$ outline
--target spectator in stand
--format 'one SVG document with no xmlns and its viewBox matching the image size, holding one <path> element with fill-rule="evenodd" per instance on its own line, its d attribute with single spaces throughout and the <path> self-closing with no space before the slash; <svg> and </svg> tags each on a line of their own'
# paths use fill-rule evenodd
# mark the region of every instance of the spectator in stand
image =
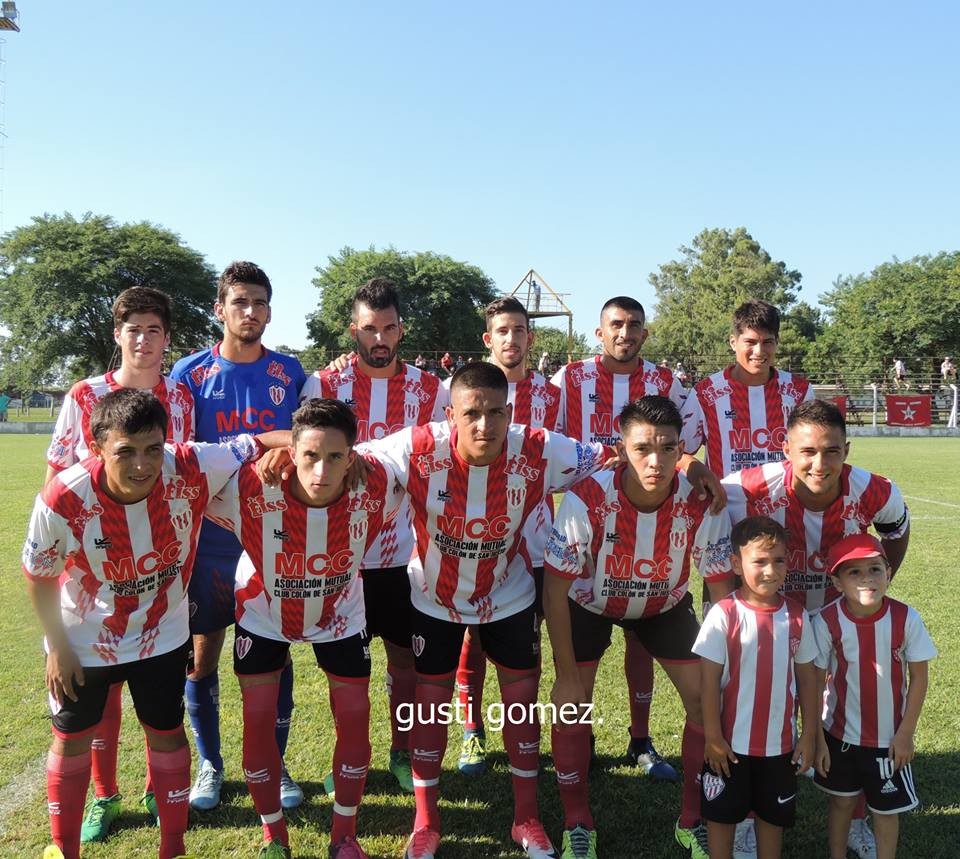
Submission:
<svg viewBox="0 0 960 859">
<path fill-rule="evenodd" d="M 908 390 L 910 386 L 907 377 L 907 368 L 905 362 L 900 357 L 894 360 L 893 373 L 895 386 L 898 391 L 903 387 Z"/>
<path fill-rule="evenodd" d="M 415 359 L 414 364 L 415 368 L 423 370 L 426 366 L 426 361 L 422 354 L 418 353 Z"/>
<path fill-rule="evenodd" d="M 460 369 L 465 366 L 465 360 L 462 354 L 458 354 L 454 367 L 455 371 Z"/>
<path fill-rule="evenodd" d="M 440 361 L 440 366 L 447 375 L 451 375 L 453 370 L 453 360 L 449 352 L 445 352 Z"/>
<path fill-rule="evenodd" d="M 689 380 L 689 377 L 685 368 L 681 361 L 678 361 L 675 366 L 674 375 L 677 378 L 681 385 L 686 386 Z"/>
<path fill-rule="evenodd" d="M 543 375 L 547 375 L 550 364 L 550 359 L 548 351 L 545 350 L 540 357 L 538 364 L 538 371 Z"/>
<path fill-rule="evenodd" d="M 957 380 L 957 370 L 950 356 L 946 356 L 940 367 L 941 376 L 943 385 L 955 384 Z"/>
</svg>

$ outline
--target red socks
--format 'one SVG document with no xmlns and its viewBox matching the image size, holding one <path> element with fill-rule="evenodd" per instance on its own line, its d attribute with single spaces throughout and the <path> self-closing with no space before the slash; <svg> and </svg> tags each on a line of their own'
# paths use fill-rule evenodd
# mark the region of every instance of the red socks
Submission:
<svg viewBox="0 0 960 859">
<path fill-rule="evenodd" d="M 407 750 L 410 746 L 410 730 L 402 728 L 397 716 L 399 705 L 413 705 L 416 692 L 416 671 L 412 666 L 408 668 L 401 668 L 388 662 L 387 669 L 387 688 L 391 717 L 391 751 L 398 750 Z"/>
<path fill-rule="evenodd" d="M 682 828 L 693 828 L 700 820 L 700 778 L 704 759 L 705 739 L 703 726 L 687 720 L 684 726 L 681 745 L 681 756 L 683 772 L 683 783 L 680 822 Z"/>
<path fill-rule="evenodd" d="M 533 710 L 538 688 L 538 676 L 534 675 L 511 683 L 504 683 L 501 679 L 501 695 L 504 707 L 503 743 L 510 763 L 513 785 L 515 806 L 514 823 L 521 823 L 531 819 L 539 819 L 537 792 L 539 761 L 540 724 Z M 525 715 L 520 719 L 515 718 L 521 711 Z"/>
<path fill-rule="evenodd" d="M 479 639 L 472 629 L 468 629 L 464 637 L 456 678 L 460 707 L 465 719 L 463 727 L 465 731 L 477 730 L 478 724 L 482 725 L 482 700 L 486 671 L 487 660 Z"/>
<path fill-rule="evenodd" d="M 440 821 L 437 803 L 438 787 L 441 765 L 448 741 L 448 724 L 436 724 L 437 718 L 416 720 L 411 732 L 411 759 L 416 805 L 415 830 L 425 826 L 440 832 Z M 430 676 L 420 675 L 416 687 L 415 705 L 417 713 L 425 717 L 438 713 L 439 704 L 449 704 L 452 696 L 451 687 L 436 684 L 450 679 L 449 675 Z"/>
<path fill-rule="evenodd" d="M 275 737 L 279 684 L 275 683 L 241 688 L 243 708 L 243 748 L 242 759 L 245 778 L 255 809 L 261 818 L 265 841 L 277 840 L 284 845 L 288 845 L 288 836 L 280 800 L 280 781 L 281 759 Z"/>
<path fill-rule="evenodd" d="M 369 736 L 370 706 L 367 681 L 362 681 L 335 687 L 331 691 L 331 696 L 335 699 L 336 725 L 336 739 L 333 761 L 333 770 L 335 789 L 331 843 L 336 844 L 347 836 L 356 836 L 356 815 L 363 793 L 371 755 Z"/>
<path fill-rule="evenodd" d="M 118 793 L 117 774 L 118 741 L 120 731 L 122 711 L 122 683 L 114 683 L 109 688 L 102 718 L 95 731 L 91 746 L 91 771 L 95 794 L 97 798 L 111 797 Z"/>
<path fill-rule="evenodd" d="M 654 666 L 653 659 L 634 634 L 627 632 L 624 637 L 625 643 L 624 670 L 628 688 L 631 723 L 630 732 L 631 736 L 638 739 L 650 736 L 649 718 L 654 685 Z"/>
<path fill-rule="evenodd" d="M 587 725 L 571 725 L 555 724 L 552 729 L 552 750 L 558 786 L 565 817 L 564 829 L 571 829 L 580 823 L 589 829 L 594 829 L 594 822 L 590 811 L 588 798 L 590 751 L 590 735 L 591 727 Z"/>
<path fill-rule="evenodd" d="M 159 751 L 147 748 L 148 773 L 154 786 L 160 825 L 160 859 L 171 859 L 185 853 L 184 836 L 188 823 L 191 756 L 189 746 L 185 745 L 173 751 Z"/>
<path fill-rule="evenodd" d="M 89 750 L 77 756 L 60 756 L 50 750 L 47 760 L 47 789 L 50 826 L 53 841 L 62 851 L 66 859 L 78 859 L 80 851 L 80 834 L 87 789 L 90 778 L 91 756 Z"/>
</svg>

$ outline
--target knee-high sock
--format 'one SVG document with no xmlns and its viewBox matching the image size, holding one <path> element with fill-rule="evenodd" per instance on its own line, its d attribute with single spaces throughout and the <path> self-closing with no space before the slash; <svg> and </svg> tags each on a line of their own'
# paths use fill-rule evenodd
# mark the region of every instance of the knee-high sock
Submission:
<svg viewBox="0 0 960 859">
<path fill-rule="evenodd" d="M 681 756 L 683 772 L 683 781 L 680 825 L 685 828 L 689 828 L 697 824 L 700 819 L 700 780 L 704 757 L 705 739 L 703 726 L 687 720 L 684 726 L 681 745 Z"/>
<path fill-rule="evenodd" d="M 624 668 L 628 688 L 631 723 L 630 730 L 631 736 L 640 738 L 649 737 L 649 718 L 654 686 L 654 668 L 653 659 L 634 634 L 625 634 L 625 645 Z"/>
<path fill-rule="evenodd" d="M 148 748 L 147 753 L 148 770 L 154 786 L 160 825 L 160 859 L 172 859 L 185 853 L 184 836 L 188 823 L 191 757 L 189 747 L 185 745 L 173 751 L 159 751 Z"/>
<path fill-rule="evenodd" d="M 334 688 L 331 693 L 336 699 L 336 741 L 334 749 L 334 771 L 335 794 L 331 840 L 334 845 L 347 836 L 355 836 L 357 811 L 362 798 L 371 755 L 369 734 L 370 705 L 367 681 L 360 683 L 349 683 Z"/>
<path fill-rule="evenodd" d="M 294 706 L 293 690 L 294 682 L 293 668 L 292 663 L 288 663 L 284 668 L 280 676 L 278 700 L 278 710 L 275 728 L 276 741 L 281 757 L 285 755 Z"/>
<path fill-rule="evenodd" d="M 245 779 L 255 808 L 261 818 L 265 841 L 277 840 L 284 845 L 288 844 L 287 830 L 281 807 L 280 794 L 280 754 L 274 738 L 274 732 L 277 713 L 278 684 L 272 683 L 263 685 L 241 688 L 243 707 L 243 766 Z"/>
<path fill-rule="evenodd" d="M 592 830 L 594 824 L 589 803 L 590 725 L 566 725 L 557 723 L 553 726 L 551 731 L 552 751 L 556 772 L 558 787 L 564 811 L 564 829 L 570 829 L 581 823 Z"/>
<path fill-rule="evenodd" d="M 440 821 L 437 800 L 441 764 L 446 749 L 448 737 L 448 724 L 436 724 L 439 704 L 450 704 L 453 689 L 446 685 L 437 685 L 434 681 L 446 681 L 452 678 L 447 675 L 427 678 L 419 676 L 416 688 L 415 703 L 415 721 L 411 733 L 411 759 L 416 805 L 415 829 L 427 826 L 440 832 Z"/>
<path fill-rule="evenodd" d="M 408 750 L 410 746 L 411 731 L 398 716 L 398 709 L 401 705 L 412 706 L 415 700 L 416 688 L 416 673 L 413 667 L 400 667 L 388 661 L 386 684 L 391 716 L 391 751 L 400 750 Z"/>
<path fill-rule="evenodd" d="M 91 773 L 96 797 L 100 798 L 111 797 L 118 793 L 117 770 L 118 743 L 121 724 L 122 708 L 122 683 L 115 683 L 110 686 L 101 720 L 95 731 L 91 746 Z"/>
<path fill-rule="evenodd" d="M 223 763 L 221 752 L 219 717 L 219 685 L 218 670 L 198 680 L 187 679 L 185 686 L 186 705 L 199 756 L 203 759 L 210 761 L 216 769 L 223 770 Z"/>
<path fill-rule="evenodd" d="M 528 677 L 518 681 L 500 685 L 505 716 L 523 714 L 520 718 L 504 718 L 503 733 L 504 746 L 510 763 L 515 803 L 514 822 L 521 823 L 532 818 L 539 818 L 537 791 L 539 768 L 539 753 L 540 725 L 532 706 L 536 700 L 538 682 L 536 677 Z"/>
<path fill-rule="evenodd" d="M 85 801 L 91 768 L 91 755 L 89 751 L 77 756 L 59 756 L 51 750 L 47 758 L 47 785 L 48 805 L 51 833 L 54 842 L 62 851 L 66 859 L 78 859 L 80 851 L 80 835 Z"/>
<path fill-rule="evenodd" d="M 482 700 L 486 671 L 487 660 L 477 634 L 467 634 L 464 638 L 456 677 L 460 708 L 465 715 L 464 730 L 475 730 L 483 728 L 482 711 Z"/>
</svg>

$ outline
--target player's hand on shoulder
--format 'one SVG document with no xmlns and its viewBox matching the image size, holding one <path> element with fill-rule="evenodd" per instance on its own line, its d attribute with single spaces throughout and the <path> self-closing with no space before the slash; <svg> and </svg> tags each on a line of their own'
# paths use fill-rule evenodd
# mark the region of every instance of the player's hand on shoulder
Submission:
<svg viewBox="0 0 960 859">
<path fill-rule="evenodd" d="M 351 352 L 339 355 L 330 362 L 325 369 L 328 371 L 341 372 L 349 366 L 350 362 L 356 355 L 356 353 L 351 351 Z"/>
<path fill-rule="evenodd" d="M 348 469 L 346 473 L 346 486 L 349 491 L 353 491 L 366 484 L 368 474 L 374 469 L 374 465 L 368 461 L 366 457 L 358 454 L 354 458 L 353 462 Z"/>
<path fill-rule="evenodd" d="M 294 470 L 293 463 L 287 448 L 276 448 L 265 452 L 263 456 L 256 462 L 257 475 L 263 483 L 269 486 L 278 486 L 284 480 L 288 479 Z"/>
<path fill-rule="evenodd" d="M 78 700 L 78 688 L 84 684 L 84 674 L 83 669 L 74 651 L 67 643 L 57 646 L 51 646 L 46 661 L 46 686 L 51 695 L 60 706 L 68 699 L 74 701 Z"/>
</svg>

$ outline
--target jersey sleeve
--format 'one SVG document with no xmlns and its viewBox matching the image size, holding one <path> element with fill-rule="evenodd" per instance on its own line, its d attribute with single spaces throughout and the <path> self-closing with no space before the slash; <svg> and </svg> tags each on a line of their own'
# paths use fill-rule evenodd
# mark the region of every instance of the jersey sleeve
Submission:
<svg viewBox="0 0 960 859">
<path fill-rule="evenodd" d="M 364 456 L 372 456 L 383 464 L 389 471 L 393 473 L 395 482 L 405 489 L 407 484 L 409 469 L 410 454 L 412 449 L 412 428 L 408 427 L 388 435 L 381 439 L 367 441 L 355 447 L 357 453 Z"/>
<path fill-rule="evenodd" d="M 695 535 L 692 553 L 692 557 L 703 580 L 708 582 L 725 580 L 733 575 L 731 559 L 732 552 L 731 541 L 731 532 L 732 528 L 728 514 L 724 511 L 714 514 L 706 511 Z"/>
<path fill-rule="evenodd" d="M 79 441 L 82 435 L 83 414 L 71 388 L 65 396 L 47 452 L 47 462 L 49 466 L 58 471 L 62 471 L 78 461 L 76 452 Z"/>
<path fill-rule="evenodd" d="M 226 442 L 220 443 L 195 443 L 189 446 L 196 454 L 200 467 L 206 477 L 210 496 L 218 495 L 228 481 L 244 463 L 256 461 L 259 457 L 261 450 L 254 438 L 247 434 L 241 434 Z"/>
<path fill-rule="evenodd" d="M 310 399 L 322 397 L 322 393 L 321 382 L 316 372 L 307 378 L 300 392 L 300 403 Z"/>
<path fill-rule="evenodd" d="M 231 531 L 240 537 L 241 529 L 241 514 L 239 500 L 239 471 L 228 479 L 217 495 L 211 497 L 204 512 L 205 516 L 227 530 Z"/>
<path fill-rule="evenodd" d="M 574 483 L 598 470 L 605 461 L 606 448 L 600 443 L 582 443 L 559 433 L 545 431 L 547 436 L 545 450 L 548 460 L 547 486 L 550 492 L 566 489 Z"/>
<path fill-rule="evenodd" d="M 441 383 L 438 387 L 433 413 L 431 420 L 435 422 L 443 422 L 447 420 L 445 408 L 451 404 L 451 394 L 449 385 L 447 383 L 449 379 Z"/>
<path fill-rule="evenodd" d="M 873 525 L 879 537 L 883 540 L 897 540 L 904 536 L 909 527 L 909 511 L 896 484 L 890 481 L 890 494 L 885 504 L 874 516 Z"/>
<path fill-rule="evenodd" d="M 677 407 L 682 414 L 687 397 L 687 393 L 676 376 L 672 376 L 670 385 L 667 396 Z"/>
<path fill-rule="evenodd" d="M 799 645 L 794 657 L 794 662 L 800 664 L 810 663 L 816 660 L 818 653 L 818 647 L 813 628 L 813 623 L 811 618 L 805 609 L 802 609 L 801 632 L 801 637 Z"/>
<path fill-rule="evenodd" d="M 565 367 L 560 367 L 550 380 L 550 383 L 557 387 L 560 393 L 560 400 L 556 425 L 557 432 L 566 432 L 566 418 L 567 406 L 566 402 Z"/>
<path fill-rule="evenodd" d="M 938 654 L 936 647 L 918 612 L 912 608 L 908 607 L 904 641 L 903 657 L 906 662 L 925 662 L 936 658 Z"/>
<path fill-rule="evenodd" d="M 819 613 L 812 618 L 812 625 L 817 652 L 814 661 L 817 668 L 825 670 L 829 667 L 832 652 L 834 647 L 832 637 L 828 625 Z"/>
<path fill-rule="evenodd" d="M 727 624 L 727 614 L 721 604 L 712 606 L 704 620 L 692 649 L 694 653 L 711 662 L 722 665 L 726 664 L 728 658 L 727 637 L 728 633 Z"/>
<path fill-rule="evenodd" d="M 583 570 L 589 567 L 589 552 L 593 535 L 593 530 L 586 508 L 581 499 L 572 493 L 567 493 L 564 497 L 556 516 L 544 553 L 544 572 L 562 578 L 572 580 L 578 578 Z"/>
<path fill-rule="evenodd" d="M 695 387 L 687 395 L 682 412 L 683 425 L 680 438 L 684 445 L 684 453 L 693 455 L 699 450 L 705 440 L 705 418 L 701 402 Z"/>
<path fill-rule="evenodd" d="M 737 472 L 722 479 L 721 483 L 726 493 L 727 501 L 725 511 L 732 527 L 747 517 L 747 496 L 739 476 L 741 472 Z"/>
<path fill-rule="evenodd" d="M 392 462 L 386 458 L 379 458 L 369 452 L 362 455 L 372 467 L 381 469 L 384 477 L 384 488 L 383 499 L 384 503 L 383 518 L 384 523 L 391 521 L 395 518 L 401 507 L 405 495 Z"/>
<path fill-rule="evenodd" d="M 41 493 L 37 496 L 29 524 L 21 559 L 23 571 L 32 578 L 51 578 L 56 579 L 63 570 L 69 537 L 69 533 L 66 521 L 46 504 Z"/>
</svg>

